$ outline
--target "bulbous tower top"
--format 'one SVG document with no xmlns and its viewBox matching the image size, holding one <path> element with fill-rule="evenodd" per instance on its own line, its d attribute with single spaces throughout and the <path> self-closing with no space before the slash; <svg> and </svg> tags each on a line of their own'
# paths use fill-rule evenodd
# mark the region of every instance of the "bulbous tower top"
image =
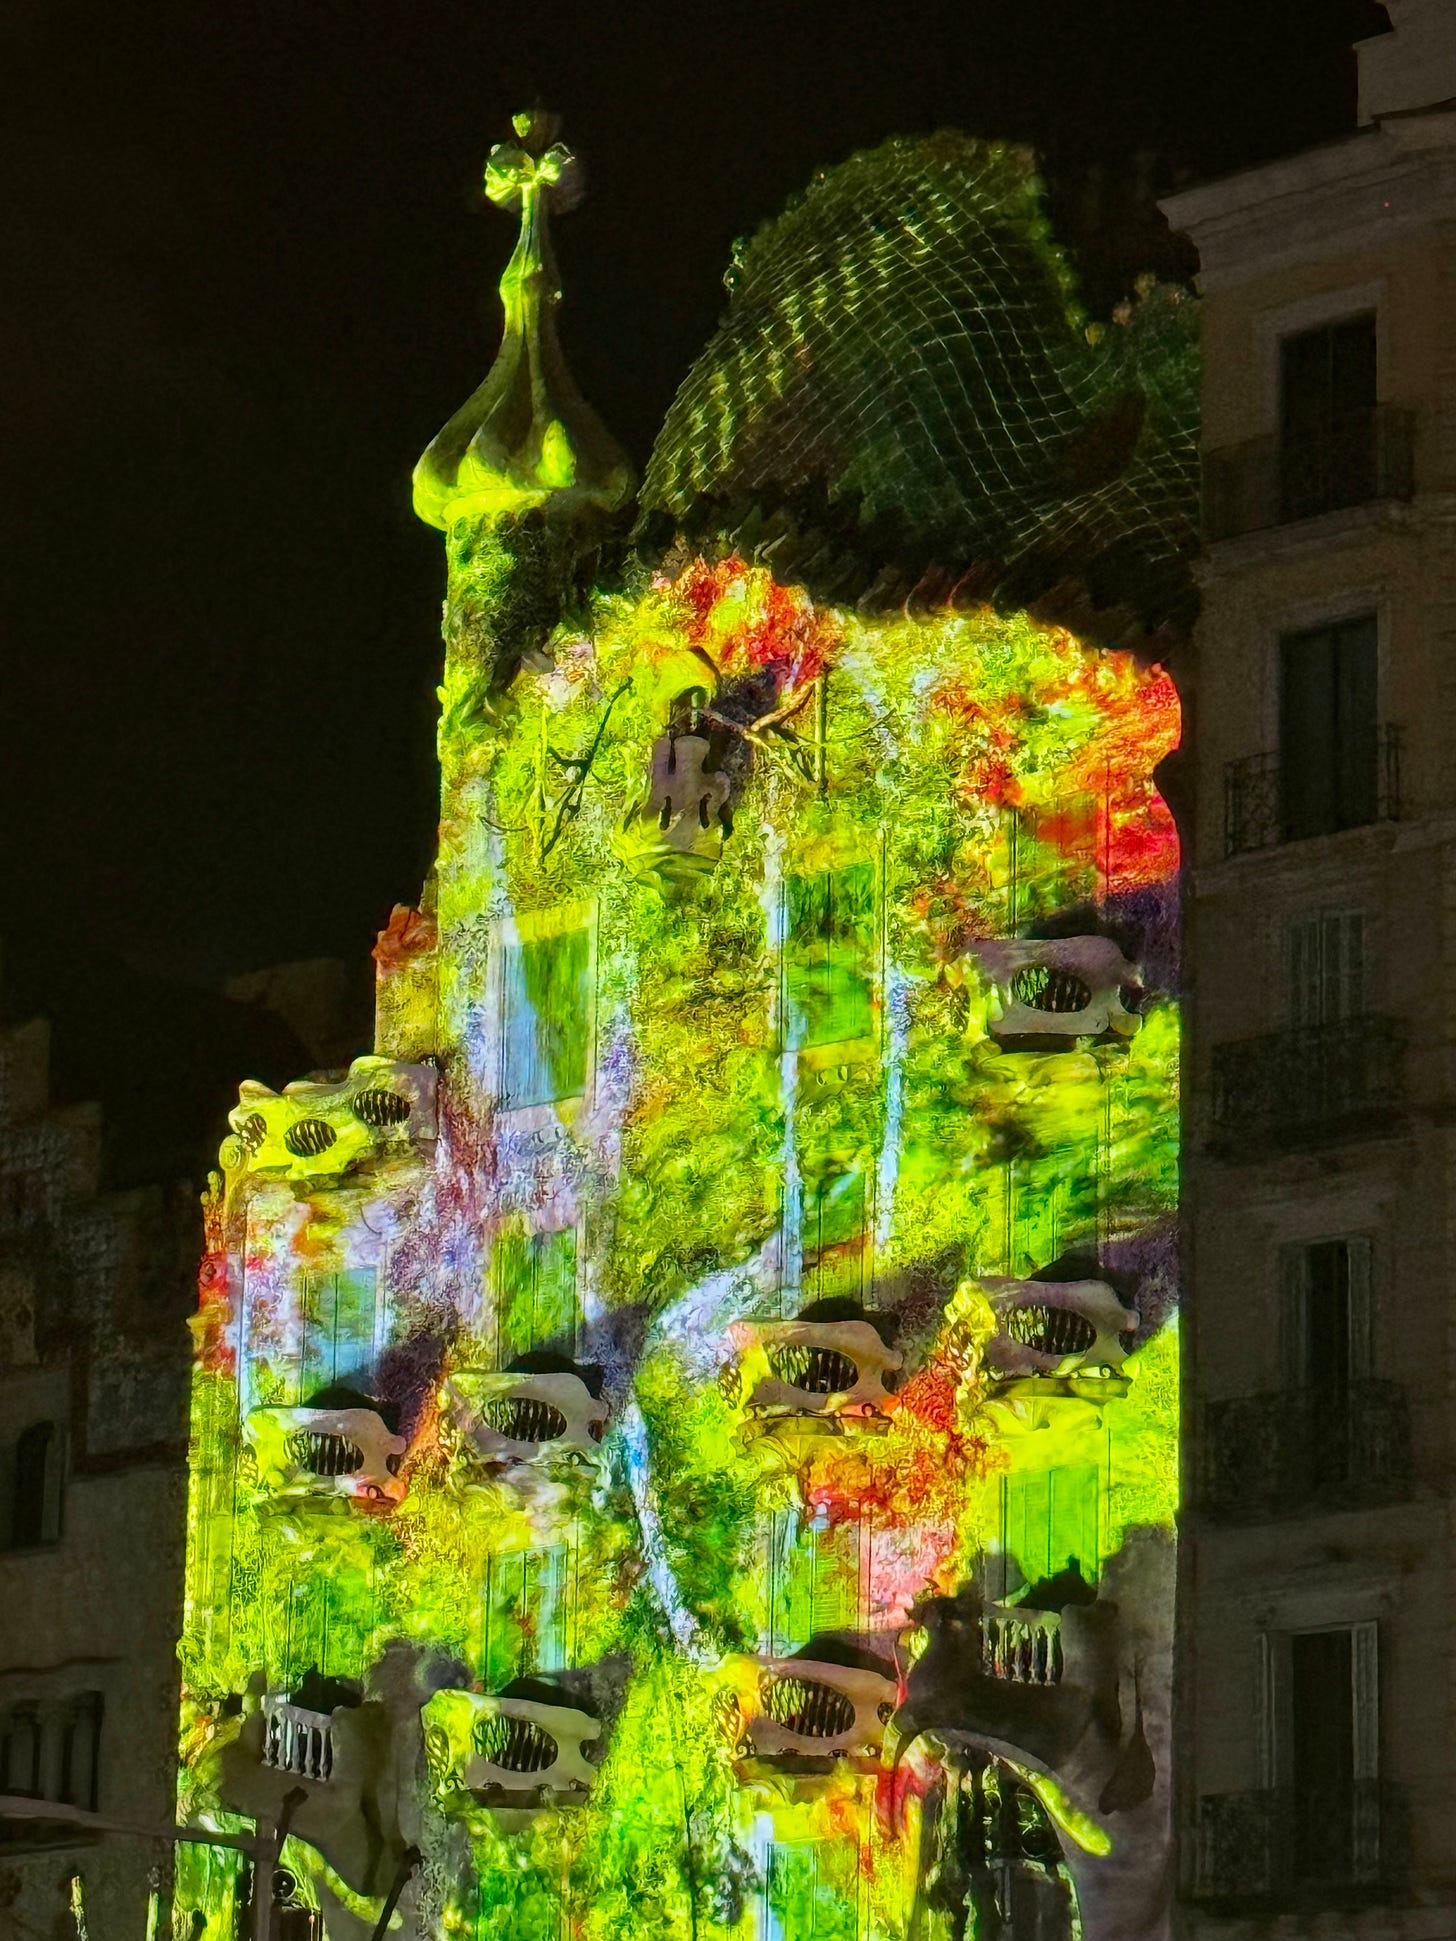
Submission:
<svg viewBox="0 0 1456 1941">
<path fill-rule="evenodd" d="M 555 312 L 561 293 L 549 232 L 549 213 L 573 207 L 581 192 L 581 170 L 570 150 L 554 140 L 559 118 L 537 111 L 513 117 L 516 140 L 493 148 L 485 172 L 485 193 L 495 204 L 521 210 L 518 241 L 499 283 L 505 324 L 499 353 L 485 381 L 428 445 L 413 473 L 413 504 L 420 519 L 446 531 L 459 522 L 548 506 L 553 514 L 614 511 L 628 499 L 634 482 L 629 460 L 581 396 L 565 364 L 556 332 Z"/>
</svg>

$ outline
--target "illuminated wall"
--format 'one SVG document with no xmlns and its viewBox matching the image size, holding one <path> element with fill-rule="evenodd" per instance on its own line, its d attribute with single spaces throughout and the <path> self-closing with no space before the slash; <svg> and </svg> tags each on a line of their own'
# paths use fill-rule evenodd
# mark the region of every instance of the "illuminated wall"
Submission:
<svg viewBox="0 0 1456 1941">
<path fill-rule="evenodd" d="M 1176 1502 L 1177 838 L 1151 773 L 1179 736 L 1176 693 L 1159 666 L 989 608 L 881 618 L 820 601 L 730 551 L 612 553 L 605 536 L 630 490 L 625 467 L 558 367 L 543 209 L 569 158 L 530 139 L 493 159 L 492 194 L 523 209 L 521 242 L 503 285 L 507 341 L 491 378 L 421 462 L 415 502 L 448 543 L 440 852 L 420 910 L 398 909 L 379 941 L 379 1039 L 348 1073 L 272 1092 L 244 1085 L 211 1198 L 198 1314 L 182 1803 L 200 1823 L 245 1829 L 288 1815 L 282 1931 L 366 1936 L 395 1889 L 402 1932 L 424 1936 L 936 1941 L 992 1932 L 998 1904 L 1020 1934 L 1156 1935 L 1164 1919 L 1172 1518 Z M 194 1847 L 179 1862 L 176 1931 L 230 1941 L 246 1870 L 231 1852 Z"/>
</svg>

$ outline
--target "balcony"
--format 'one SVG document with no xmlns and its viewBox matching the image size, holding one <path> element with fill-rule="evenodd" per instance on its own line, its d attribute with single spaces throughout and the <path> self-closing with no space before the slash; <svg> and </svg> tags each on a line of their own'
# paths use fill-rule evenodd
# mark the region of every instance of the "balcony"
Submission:
<svg viewBox="0 0 1456 1941">
<path fill-rule="evenodd" d="M 1289 789 L 1277 753 L 1268 750 L 1227 764 L 1224 773 L 1224 849 L 1228 858 L 1297 840 L 1400 819 L 1402 730 L 1392 723 L 1376 728 L 1372 763 L 1367 757 L 1349 774 L 1331 778 L 1329 787 Z"/>
<path fill-rule="evenodd" d="M 1399 1384 L 1371 1380 L 1338 1391 L 1293 1389 L 1209 1403 L 1204 1407 L 1198 1461 L 1198 1506 L 1207 1521 L 1251 1525 L 1295 1515 L 1365 1508 L 1409 1500 L 1414 1484 L 1408 1401 Z"/>
<path fill-rule="evenodd" d="M 1023 1685 L 1044 1686 L 1060 1684 L 1064 1673 L 1060 1612 L 1044 1612 L 1020 1606 L 991 1605 L 981 1617 L 982 1669 L 987 1676 Z"/>
<path fill-rule="evenodd" d="M 1302 1146 L 1377 1131 L 1396 1119 L 1404 1101 L 1404 1028 L 1397 1019 L 1365 1014 L 1328 1023 L 1287 1029 L 1212 1047 L 1213 1151 L 1233 1159 L 1263 1150 Z"/>
<path fill-rule="evenodd" d="M 1316 437 L 1290 440 L 1268 436 L 1204 455 L 1204 529 L 1209 542 L 1274 528 L 1330 512 L 1383 501 L 1408 501 L 1413 493 L 1413 415 L 1410 410 L 1385 404 L 1341 414 Z"/>
<path fill-rule="evenodd" d="M 1402 1889 L 1408 1869 L 1408 1804 L 1402 1788 L 1368 1779 L 1339 1786 L 1274 1790 L 1206 1796 L 1197 1801 L 1191 1839 L 1189 1898 L 1217 1910 L 1231 1913 L 1294 1911 L 1376 1900 Z"/>
</svg>

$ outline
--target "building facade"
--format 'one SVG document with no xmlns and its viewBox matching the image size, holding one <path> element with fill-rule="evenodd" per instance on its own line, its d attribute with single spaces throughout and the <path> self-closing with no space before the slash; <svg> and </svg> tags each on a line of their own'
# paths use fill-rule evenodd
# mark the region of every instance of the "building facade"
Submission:
<svg viewBox="0 0 1456 1941">
<path fill-rule="evenodd" d="M 241 1092 L 210 1195 L 196 1337 L 184 1670 L 182 1810 L 200 1839 L 179 1849 L 173 1931 L 200 1940 L 421 1936 L 898 1941 L 1163 1935 L 1169 1918 L 1169 1705 L 1177 1461 L 1177 834 L 1152 772 L 1178 741 L 1178 697 L 1157 656 L 1191 613 L 1193 349 L 1187 304 L 1153 288 L 1100 338 L 1077 316 L 1025 156 L 952 136 L 892 144 L 828 173 L 742 254 L 726 321 L 674 404 L 641 487 L 561 364 L 547 212 L 570 201 L 575 165 L 542 116 L 522 116 L 487 170 L 487 194 L 520 214 L 497 364 L 416 469 L 415 506 L 447 546 L 439 856 L 418 908 L 399 908 L 379 940 L 376 1049 L 340 1075 Z"/>
<path fill-rule="evenodd" d="M 1445 992 L 1452 973 L 1452 515 L 1456 470 L 1451 283 L 1456 228 L 1456 18 L 1441 4 L 1391 0 L 1393 34 L 1360 46 L 1361 128 L 1347 140 L 1179 195 L 1164 207 L 1201 251 L 1206 556 L 1197 644 L 1181 671 L 1194 795 L 1185 941 L 1193 982 L 1184 1206 L 1192 1304 L 1186 1345 L 1190 1514 L 1184 1528 L 1180 1726 L 1185 1905 L 1192 1934 L 1448 1935 L 1456 1926 L 1455 1758 L 1449 1668 L 1451 1381 L 1446 1254 L 1453 1189 Z"/>
<path fill-rule="evenodd" d="M 49 1097 L 49 1028 L 40 1020 L 0 1033 L 0 1624 L 0 1933 L 17 1941 L 74 1941 L 78 1907 L 96 1936 L 143 1937 L 170 1865 L 170 1845 L 101 1839 L 86 1820 L 107 1817 L 170 1828 L 175 1794 L 174 1736 L 167 1722 L 177 1703 L 176 1635 L 181 1615 L 189 1347 L 186 1328 L 196 1204 L 188 1193 L 151 1187 L 105 1192 L 100 1172 L 101 1124 L 96 1106 L 56 1108 Z"/>
</svg>

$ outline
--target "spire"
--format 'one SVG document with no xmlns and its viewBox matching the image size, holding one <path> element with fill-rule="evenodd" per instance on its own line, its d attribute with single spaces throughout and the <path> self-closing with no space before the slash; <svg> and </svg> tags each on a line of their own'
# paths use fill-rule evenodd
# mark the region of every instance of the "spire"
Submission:
<svg viewBox="0 0 1456 1941">
<path fill-rule="evenodd" d="M 485 381 L 428 446 L 414 471 L 414 508 L 423 521 L 446 530 L 461 519 L 528 510 L 546 503 L 611 511 L 625 502 L 633 482 L 628 460 L 579 393 L 563 360 L 554 323 L 560 292 L 548 227 L 548 211 L 569 209 L 580 198 L 580 169 L 569 149 L 553 141 L 559 118 L 537 111 L 512 118 L 517 140 L 492 149 L 485 174 L 485 194 L 501 207 L 520 209 L 519 239 L 499 283 L 505 330 L 497 358 Z"/>
</svg>

